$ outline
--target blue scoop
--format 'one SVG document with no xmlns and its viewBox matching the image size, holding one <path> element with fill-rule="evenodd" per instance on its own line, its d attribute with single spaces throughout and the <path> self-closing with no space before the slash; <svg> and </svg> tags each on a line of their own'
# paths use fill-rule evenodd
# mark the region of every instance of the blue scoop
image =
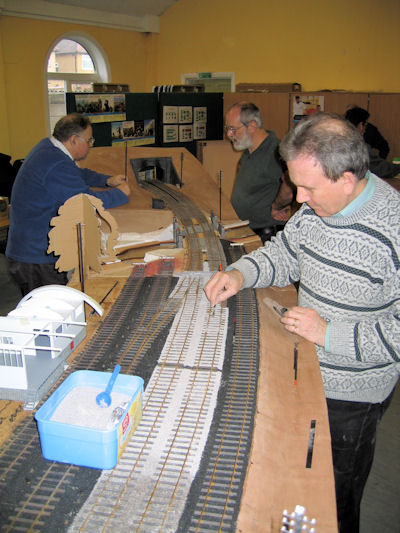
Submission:
<svg viewBox="0 0 400 533">
<path fill-rule="evenodd" d="M 115 367 L 106 387 L 105 391 L 100 392 L 96 397 L 96 403 L 101 407 L 110 407 L 112 399 L 110 394 L 114 385 L 121 368 L 118 363 Z"/>
</svg>

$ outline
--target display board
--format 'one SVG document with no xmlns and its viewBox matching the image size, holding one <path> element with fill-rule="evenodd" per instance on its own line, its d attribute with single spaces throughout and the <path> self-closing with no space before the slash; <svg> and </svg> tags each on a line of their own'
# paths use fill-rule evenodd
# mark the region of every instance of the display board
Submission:
<svg viewBox="0 0 400 533">
<path fill-rule="evenodd" d="M 88 116 L 91 120 L 96 147 L 103 146 L 157 146 L 157 139 L 156 122 L 158 118 L 158 103 L 157 95 L 150 93 L 67 93 L 66 97 L 67 107 L 67 113 L 79 112 Z"/>
<path fill-rule="evenodd" d="M 196 154 L 196 140 L 217 140 L 222 139 L 223 131 L 223 93 L 67 93 L 67 113 L 79 112 L 88 116 L 91 120 L 96 147 L 105 146 L 149 146 L 182 147 L 188 149 L 191 153 Z"/>
<path fill-rule="evenodd" d="M 223 138 L 223 93 L 159 93 L 159 108 L 158 137 L 160 146 L 183 147 L 195 155 L 196 153 L 196 142 L 202 140 L 219 140 Z"/>
</svg>

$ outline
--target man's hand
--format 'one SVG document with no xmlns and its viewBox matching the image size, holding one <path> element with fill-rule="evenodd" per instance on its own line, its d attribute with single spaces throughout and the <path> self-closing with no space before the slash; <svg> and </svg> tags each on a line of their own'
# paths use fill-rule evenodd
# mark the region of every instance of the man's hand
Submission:
<svg viewBox="0 0 400 533">
<path fill-rule="evenodd" d="M 276 208 L 273 203 L 271 207 L 271 216 L 276 220 L 281 221 L 285 221 L 289 220 L 290 216 L 290 206 L 287 207 L 282 209 L 283 208 Z"/>
<path fill-rule="evenodd" d="M 127 182 L 125 181 L 116 187 L 118 188 L 118 189 L 122 191 L 122 192 L 128 196 L 129 196 L 131 191 L 129 186 Z"/>
<path fill-rule="evenodd" d="M 293 200 L 293 188 L 288 182 L 289 180 L 285 174 L 282 177 L 280 188 L 276 197 L 271 207 L 271 215 L 275 220 L 282 221 L 286 221 L 290 218 L 291 212 L 291 204 Z"/>
<path fill-rule="evenodd" d="M 210 302 L 211 306 L 213 306 L 226 300 L 238 292 L 242 287 L 244 280 L 243 276 L 239 270 L 232 270 L 225 272 L 218 272 L 213 275 L 205 286 L 204 290 L 207 297 Z"/>
<path fill-rule="evenodd" d="M 281 322 L 289 332 L 294 333 L 318 345 L 323 347 L 325 343 L 325 339 L 327 323 L 314 309 L 296 306 L 291 308 L 284 314 L 280 320 Z"/>
<path fill-rule="evenodd" d="M 126 182 L 127 181 L 124 175 L 114 175 L 116 176 L 112 176 L 107 179 L 107 185 L 110 187 L 116 187 Z"/>
</svg>

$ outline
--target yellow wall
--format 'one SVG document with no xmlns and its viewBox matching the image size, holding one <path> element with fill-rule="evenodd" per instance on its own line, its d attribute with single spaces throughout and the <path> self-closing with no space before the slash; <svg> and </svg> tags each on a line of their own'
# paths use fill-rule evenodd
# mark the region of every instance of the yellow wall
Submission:
<svg viewBox="0 0 400 533">
<path fill-rule="evenodd" d="M 304 2 L 292 0 L 180 0 L 162 15 L 159 47 L 157 85 L 181 83 L 181 73 L 200 72 L 236 72 L 236 82 L 270 83 L 275 82 L 299 82 L 304 90 L 309 91 L 327 89 L 338 89 L 364 91 L 400 91 L 400 66 L 399 62 L 400 44 L 400 0 L 309 0 Z"/>
<path fill-rule="evenodd" d="M 309 0 L 303 3 L 292 0 L 179 0 L 160 17 L 160 34 L 149 34 L 73 24 L 0 16 L 0 152 L 7 153 L 14 159 L 24 157 L 33 145 L 47 134 L 46 125 L 44 62 L 51 45 L 66 32 L 80 31 L 94 38 L 107 54 L 111 69 L 111 83 L 128 83 L 133 92 L 150 92 L 153 85 L 181 84 L 181 73 L 235 71 L 237 82 L 300 82 L 304 91 L 339 89 L 359 91 L 400 91 L 400 34 L 398 26 L 400 18 L 400 0 Z"/>
<path fill-rule="evenodd" d="M 46 122 L 44 63 L 50 48 L 57 39 L 66 32 L 79 31 L 95 39 L 106 53 L 110 64 L 111 78 L 110 82 L 129 84 L 131 89 L 137 92 L 147 91 L 146 52 L 148 37 L 142 33 L 73 24 L 0 16 L 0 131 L 0 152 L 12 155 L 13 160 L 24 157 L 39 140 L 47 135 Z"/>
<path fill-rule="evenodd" d="M 1 36 L 0 32 L 0 153 L 10 154 L 9 140 L 8 135 L 8 117 L 6 101 L 5 84 L 4 71 L 3 50 Z M 1 16 L 0 18 L 0 24 L 1 22 Z"/>
</svg>

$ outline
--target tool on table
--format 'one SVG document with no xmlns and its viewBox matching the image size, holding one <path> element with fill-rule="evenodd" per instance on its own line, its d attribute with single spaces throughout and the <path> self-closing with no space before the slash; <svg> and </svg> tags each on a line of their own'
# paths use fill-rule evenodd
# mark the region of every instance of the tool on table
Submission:
<svg viewBox="0 0 400 533">
<path fill-rule="evenodd" d="M 110 394 L 114 385 L 121 368 L 118 363 L 115 367 L 113 372 L 106 387 L 105 391 L 100 392 L 96 397 L 96 403 L 101 407 L 109 407 L 111 404 L 111 396 Z"/>
<path fill-rule="evenodd" d="M 284 316 L 282 315 L 288 311 L 288 309 L 284 307 L 278 307 L 274 305 L 272 306 L 274 310 L 279 316 Z"/>
<path fill-rule="evenodd" d="M 297 349 L 298 343 L 295 343 L 294 350 L 294 361 L 293 365 L 294 371 L 294 386 L 297 386 L 297 378 L 298 360 L 298 347 Z"/>
<path fill-rule="evenodd" d="M 116 281 L 115 282 L 113 285 L 101 300 L 99 303 L 100 305 L 104 302 L 107 297 L 117 285 L 120 282 Z M 89 315 L 92 316 L 95 312 L 94 308 Z"/>
</svg>

